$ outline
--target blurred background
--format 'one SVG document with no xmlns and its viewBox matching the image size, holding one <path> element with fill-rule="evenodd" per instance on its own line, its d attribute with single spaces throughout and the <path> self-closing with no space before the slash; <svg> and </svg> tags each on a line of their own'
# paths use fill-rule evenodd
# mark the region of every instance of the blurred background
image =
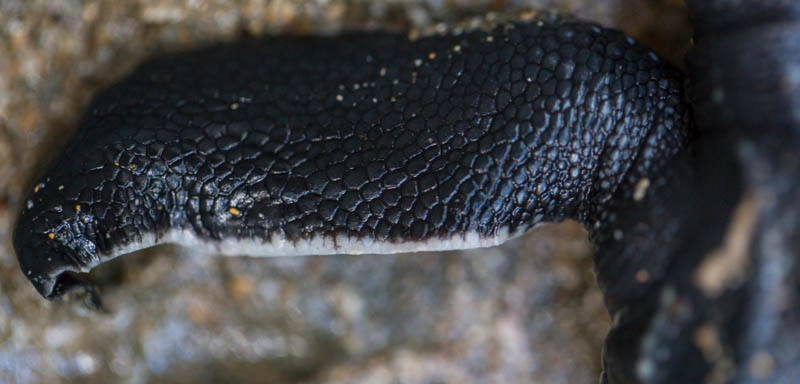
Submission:
<svg viewBox="0 0 800 384">
<path fill-rule="evenodd" d="M 424 28 L 490 12 L 513 15 L 532 8 L 551 9 L 626 31 L 680 67 L 691 33 L 682 0 L 185 0 L 74 1 L 0 0 L 0 383 L 170 383 L 234 382 L 257 383 L 595 383 L 599 374 L 600 352 L 609 321 L 591 269 L 591 248 L 585 232 L 574 222 L 546 226 L 500 247 L 459 252 L 262 259 L 204 257 L 167 246 L 120 258 L 94 272 L 110 313 L 89 312 L 79 299 L 50 303 L 39 296 L 19 270 L 11 245 L 11 229 L 27 188 L 72 131 L 94 92 L 120 79 L 144 58 L 248 34 L 335 34 L 344 30 Z"/>
</svg>

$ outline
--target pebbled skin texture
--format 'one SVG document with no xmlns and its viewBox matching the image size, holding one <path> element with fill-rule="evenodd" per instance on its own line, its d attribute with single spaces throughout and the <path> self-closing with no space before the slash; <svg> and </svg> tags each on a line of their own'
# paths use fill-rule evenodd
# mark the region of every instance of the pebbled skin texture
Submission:
<svg viewBox="0 0 800 384">
<path fill-rule="evenodd" d="M 628 317 L 630 304 L 642 299 L 651 304 L 669 270 L 676 212 L 663 202 L 684 196 L 680 187 L 692 155 L 687 145 L 694 134 L 684 96 L 683 75 L 623 34 L 581 22 L 553 19 L 501 25 L 495 28 L 409 40 L 405 34 L 355 33 L 333 38 L 277 38 L 240 41 L 153 60 L 95 98 L 71 141 L 35 186 L 16 226 L 14 243 L 21 267 L 41 295 L 52 300 L 75 288 L 93 289 L 81 274 L 119 254 L 139 248 L 141 240 L 178 229 L 205 240 L 241 239 L 268 242 L 278 238 L 293 242 L 322 238 L 346 238 L 398 244 L 471 235 L 502 240 L 505 233 L 518 234 L 541 222 L 573 218 L 584 223 L 597 247 L 597 276 L 612 314 L 621 313 L 638 327 L 650 321 L 648 315 Z M 604 380 L 624 382 L 632 377 L 641 333 L 624 330 L 608 336 Z M 637 274 L 644 265 L 653 277 L 647 282 L 637 281 Z M 329 254 L 350 252 L 343 247 L 326 250 Z"/>
<path fill-rule="evenodd" d="M 503 25 L 491 30 L 409 40 L 404 34 L 358 33 L 332 38 L 276 38 L 221 45 L 147 62 L 125 80 L 95 97 L 77 132 L 35 189 L 16 226 L 15 246 L 22 269 L 42 295 L 52 299 L 81 284 L 73 272 L 86 271 L 107 259 L 110 252 L 144 236 L 174 228 L 188 229 L 203 239 L 243 238 L 269 240 L 273 234 L 293 240 L 342 235 L 397 243 L 460 235 L 470 230 L 488 238 L 505 229 L 518 234 L 539 222 L 575 218 L 602 233 L 606 207 L 617 199 L 630 198 L 635 181 L 657 170 L 686 145 L 690 126 L 683 101 L 682 76 L 627 36 L 589 24 L 561 20 Z"/>
</svg>

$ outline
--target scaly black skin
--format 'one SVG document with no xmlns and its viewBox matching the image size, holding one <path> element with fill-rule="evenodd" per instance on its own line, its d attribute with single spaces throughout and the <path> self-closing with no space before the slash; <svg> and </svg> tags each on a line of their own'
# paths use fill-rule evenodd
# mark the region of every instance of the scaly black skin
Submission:
<svg viewBox="0 0 800 384">
<path fill-rule="evenodd" d="M 474 231 L 489 237 L 499 230 L 524 231 L 539 222 L 576 218 L 598 233 L 606 231 L 601 217 L 615 201 L 631 198 L 634 184 L 653 174 L 688 142 L 689 126 L 681 75 L 627 36 L 586 23 L 554 21 L 521 23 L 455 36 L 435 36 L 412 41 L 400 34 L 354 34 L 333 38 L 278 38 L 223 45 L 146 63 L 124 81 L 97 96 L 69 144 L 34 191 L 16 226 L 15 245 L 21 267 L 42 295 L 50 299 L 82 284 L 71 272 L 86 271 L 104 261 L 107 251 L 150 234 L 176 228 L 191 230 L 206 240 L 233 237 L 268 240 L 273 233 L 292 239 L 339 235 L 394 242 L 423 240 Z"/>
<path fill-rule="evenodd" d="M 42 294 L 51 299 L 82 284 L 69 271 L 86 270 L 105 260 L 101 253 L 151 232 L 183 227 L 211 240 L 233 236 L 255 238 L 276 232 L 292 239 L 339 234 L 397 242 L 431 239 L 471 230 L 490 237 L 501 228 L 522 231 L 541 221 L 581 220 L 597 246 L 596 268 L 614 323 L 605 347 L 603 383 L 790 382 L 800 375 L 800 308 L 797 304 L 800 287 L 800 223 L 800 186 L 796 180 L 800 163 L 800 4 L 787 0 L 689 1 L 697 31 L 694 50 L 688 58 L 691 100 L 700 132 L 696 142 L 684 100 L 682 75 L 624 36 L 586 24 L 553 20 L 455 36 L 436 36 L 415 41 L 393 34 L 354 34 L 331 39 L 270 39 L 216 47 L 147 63 L 129 78 L 96 98 L 76 135 L 31 198 L 32 205 L 20 218 L 14 241 L 22 267 Z M 710 275 L 714 265 L 728 266 Z"/>
</svg>

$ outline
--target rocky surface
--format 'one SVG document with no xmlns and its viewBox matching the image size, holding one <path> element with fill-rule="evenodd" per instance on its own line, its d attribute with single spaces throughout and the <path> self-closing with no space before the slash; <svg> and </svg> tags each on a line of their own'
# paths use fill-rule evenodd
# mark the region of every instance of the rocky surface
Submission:
<svg viewBox="0 0 800 384">
<path fill-rule="evenodd" d="M 58 302 L 43 301 L 20 272 L 10 242 L 12 225 L 27 188 L 71 131 L 93 93 L 123 76 L 146 57 L 248 34 L 332 34 L 346 29 L 423 28 L 490 12 L 514 13 L 532 7 L 550 8 L 625 30 L 679 64 L 690 33 L 680 0 L 543 0 L 534 2 L 458 0 L 381 1 L 287 0 L 185 0 L 64 2 L 0 0 L 0 382 L 21 383 L 52 382 L 186 382 L 363 383 L 520 382 L 574 383 L 595 382 L 608 319 L 591 270 L 591 250 L 584 231 L 574 222 L 545 227 L 501 247 L 460 252 L 261 259 L 210 257 L 165 247 L 123 257 L 95 272 L 110 312 L 104 314 L 88 311 L 79 298 Z"/>
</svg>

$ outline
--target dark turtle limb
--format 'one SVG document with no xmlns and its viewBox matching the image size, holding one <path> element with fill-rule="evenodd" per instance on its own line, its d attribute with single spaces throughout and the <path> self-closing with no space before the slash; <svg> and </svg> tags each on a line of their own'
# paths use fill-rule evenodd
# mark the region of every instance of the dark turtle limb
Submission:
<svg viewBox="0 0 800 384">
<path fill-rule="evenodd" d="M 603 380 L 614 383 L 738 382 L 793 382 L 799 377 L 800 311 L 797 294 L 800 287 L 797 258 L 800 253 L 798 159 L 800 144 L 800 3 L 793 1 L 753 1 L 689 1 L 696 29 L 695 46 L 687 59 L 691 82 L 690 93 L 701 138 L 694 146 L 696 156 L 688 155 L 669 171 L 671 181 L 661 184 L 642 203 L 650 206 L 642 210 L 622 209 L 634 216 L 617 218 L 621 232 L 642 230 L 629 240 L 615 241 L 612 233 L 598 233 L 598 278 L 607 294 L 615 323 L 606 343 Z"/>
</svg>

